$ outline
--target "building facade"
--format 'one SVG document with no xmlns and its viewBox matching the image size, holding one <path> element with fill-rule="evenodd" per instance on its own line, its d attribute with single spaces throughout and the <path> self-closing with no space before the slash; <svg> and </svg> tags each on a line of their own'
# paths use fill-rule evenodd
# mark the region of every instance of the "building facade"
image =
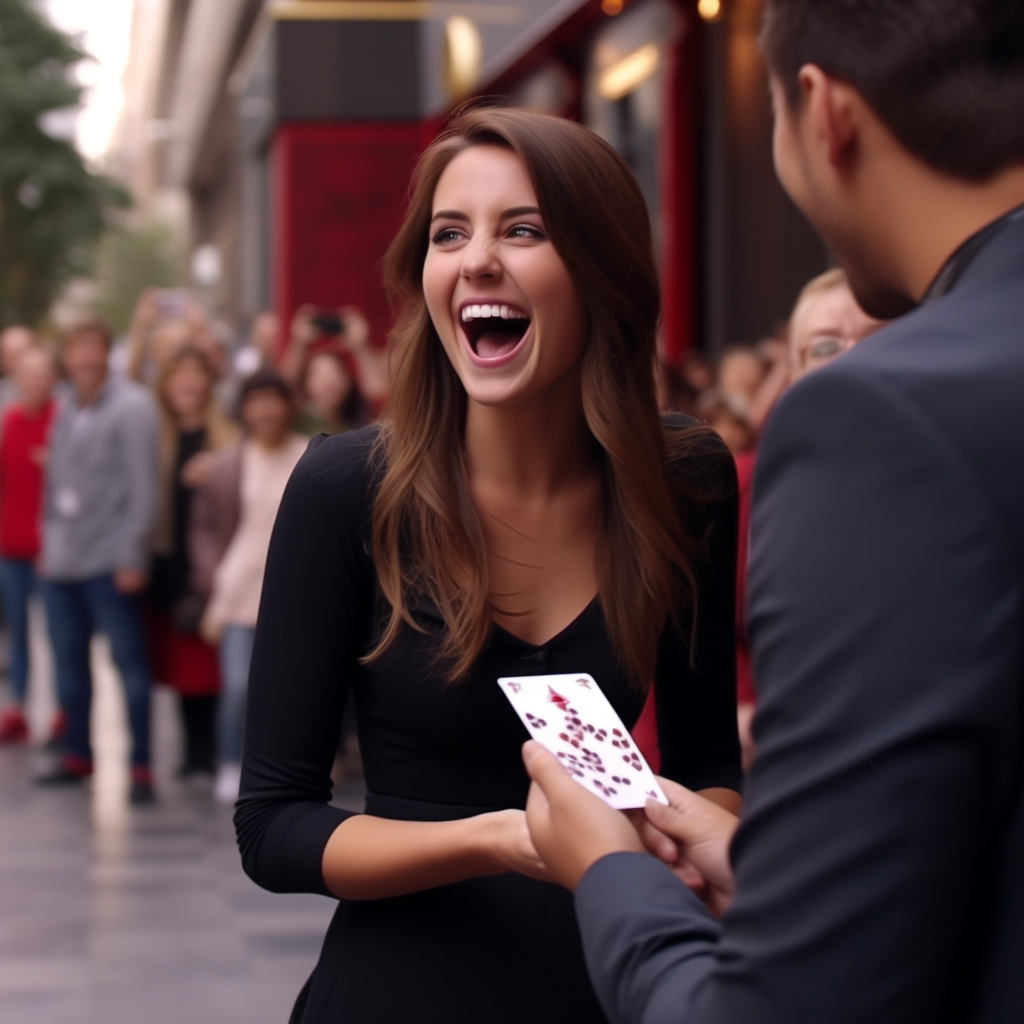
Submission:
<svg viewBox="0 0 1024 1024">
<path fill-rule="evenodd" d="M 580 120 L 614 144 L 632 166 L 650 207 L 664 294 L 662 350 L 672 363 L 691 347 L 713 352 L 728 342 L 758 340 L 783 320 L 801 284 L 827 266 L 827 253 L 778 186 L 771 167 L 769 91 L 756 43 L 762 0 L 508 0 L 497 3 L 437 3 L 418 0 L 136 0 L 147 12 L 146 88 L 133 98 L 135 188 L 149 196 L 183 195 L 190 246 L 213 281 L 204 283 L 219 313 L 240 320 L 271 307 L 287 322 L 299 304 L 363 306 L 380 341 L 386 334 L 390 316 L 380 282 L 380 260 L 398 226 L 414 159 L 459 102 L 483 96 Z"/>
</svg>

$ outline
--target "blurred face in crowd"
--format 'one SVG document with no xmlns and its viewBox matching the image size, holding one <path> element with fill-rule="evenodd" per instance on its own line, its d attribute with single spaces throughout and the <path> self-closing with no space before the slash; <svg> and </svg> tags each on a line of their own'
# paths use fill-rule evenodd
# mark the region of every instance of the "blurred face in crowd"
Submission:
<svg viewBox="0 0 1024 1024">
<path fill-rule="evenodd" d="M 96 331 L 83 331 L 70 336 L 66 339 L 63 355 L 64 364 L 69 378 L 78 395 L 80 401 L 87 402 L 91 401 L 107 379 L 109 350 L 104 337 Z"/>
<path fill-rule="evenodd" d="M 840 284 L 825 291 L 810 295 L 799 304 L 792 315 L 789 332 L 791 378 L 795 381 L 809 372 L 826 364 L 883 326 L 883 322 L 869 317 L 858 305 L 848 285 Z"/>
<path fill-rule="evenodd" d="M 267 447 L 273 447 L 283 442 L 290 432 L 293 411 L 291 402 L 285 399 L 276 389 L 263 389 L 250 392 L 242 402 L 241 417 L 249 437 L 258 444 Z"/>
<path fill-rule="evenodd" d="M 739 400 L 739 405 L 744 405 L 753 398 L 764 379 L 767 371 L 765 363 L 758 353 L 751 349 L 739 349 L 727 353 L 722 360 L 719 368 L 718 383 L 718 391 L 729 400 Z"/>
<path fill-rule="evenodd" d="M 500 405 L 528 400 L 539 395 L 579 364 L 585 348 L 587 318 L 568 270 L 546 233 L 535 191 L 523 160 L 505 147 L 479 145 L 467 149 L 452 160 L 441 174 L 434 194 L 429 246 L 423 269 L 423 290 L 431 319 L 448 356 L 470 399 L 484 405 Z"/>
<path fill-rule="evenodd" d="M 14 372 L 14 376 L 21 404 L 30 409 L 39 409 L 50 399 L 56 379 L 56 368 L 53 356 L 43 348 L 31 347 L 21 354 Z"/>
<path fill-rule="evenodd" d="M 211 382 L 207 371 L 198 358 L 183 358 L 167 378 L 164 391 L 167 404 L 174 415 L 181 419 L 190 419 L 204 414 L 210 401 Z"/>
<path fill-rule="evenodd" d="M 319 415 L 326 419 L 332 419 L 338 417 L 352 393 L 354 386 L 354 381 L 340 358 L 330 353 L 319 353 L 312 358 L 307 368 L 305 382 L 305 392 L 308 402 Z"/>
<path fill-rule="evenodd" d="M 0 370 L 5 375 L 12 374 L 21 355 L 27 350 L 34 345 L 35 339 L 34 333 L 28 328 L 23 326 L 12 326 L 5 329 L 0 335 Z"/>
<path fill-rule="evenodd" d="M 680 373 L 683 379 L 695 393 L 700 394 L 714 386 L 714 373 L 708 360 L 698 353 L 690 353 L 684 360 Z"/>
<path fill-rule="evenodd" d="M 863 118 L 866 105 L 852 87 L 830 79 L 813 66 L 800 72 L 806 96 L 799 106 L 791 107 L 779 79 L 772 75 L 771 92 L 775 115 L 773 145 L 775 169 L 785 190 L 838 257 L 861 308 L 882 319 L 893 319 L 912 309 L 912 299 L 893 288 L 884 250 L 872 246 L 862 194 L 856 190 L 851 151 L 864 141 L 855 134 L 847 138 L 846 149 L 838 146 L 839 128 L 850 129 L 855 114 Z"/>
</svg>

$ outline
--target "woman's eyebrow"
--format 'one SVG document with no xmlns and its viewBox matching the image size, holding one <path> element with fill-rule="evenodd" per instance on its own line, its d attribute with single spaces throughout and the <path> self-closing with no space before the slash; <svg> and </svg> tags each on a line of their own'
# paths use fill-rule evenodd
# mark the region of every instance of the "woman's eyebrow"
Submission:
<svg viewBox="0 0 1024 1024">
<path fill-rule="evenodd" d="M 535 214 L 539 215 L 541 211 L 536 206 L 522 206 L 508 209 L 501 214 L 502 219 L 506 219 L 512 217 Z M 431 223 L 439 219 L 446 219 L 468 221 L 469 217 L 464 212 L 449 210 L 441 210 L 432 215 Z"/>
<path fill-rule="evenodd" d="M 447 219 L 468 221 L 469 217 L 464 213 L 458 211 L 442 210 L 435 213 L 431 219 L 431 223 L 439 219 Z"/>
</svg>

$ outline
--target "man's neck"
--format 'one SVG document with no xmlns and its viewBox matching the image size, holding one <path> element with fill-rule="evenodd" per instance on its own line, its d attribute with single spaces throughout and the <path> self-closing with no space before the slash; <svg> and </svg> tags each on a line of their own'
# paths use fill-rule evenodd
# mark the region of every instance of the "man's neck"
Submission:
<svg viewBox="0 0 1024 1024">
<path fill-rule="evenodd" d="M 76 398 L 80 407 L 85 407 L 93 405 L 99 398 L 102 393 L 107 382 L 107 378 L 105 376 L 96 386 L 88 388 L 76 388 Z"/>
<path fill-rule="evenodd" d="M 924 298 L 945 265 L 963 244 L 992 223 L 1024 204 L 1024 166 L 1019 165 L 998 174 L 984 183 L 957 181 L 931 173 L 917 174 L 914 181 L 905 181 L 900 197 L 900 209 L 890 221 L 889 242 L 891 252 L 895 253 L 906 293 L 919 303 Z"/>
</svg>

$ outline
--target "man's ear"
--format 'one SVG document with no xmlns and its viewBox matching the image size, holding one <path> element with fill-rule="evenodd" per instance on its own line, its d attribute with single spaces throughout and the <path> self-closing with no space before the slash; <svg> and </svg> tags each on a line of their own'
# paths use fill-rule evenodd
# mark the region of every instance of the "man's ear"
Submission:
<svg viewBox="0 0 1024 1024">
<path fill-rule="evenodd" d="M 849 158 L 857 143 L 863 102 L 855 90 L 846 84 L 831 77 L 816 65 L 808 64 L 799 69 L 798 79 L 804 98 L 805 107 L 813 138 L 823 151 L 830 165 L 838 170 Z"/>
</svg>

